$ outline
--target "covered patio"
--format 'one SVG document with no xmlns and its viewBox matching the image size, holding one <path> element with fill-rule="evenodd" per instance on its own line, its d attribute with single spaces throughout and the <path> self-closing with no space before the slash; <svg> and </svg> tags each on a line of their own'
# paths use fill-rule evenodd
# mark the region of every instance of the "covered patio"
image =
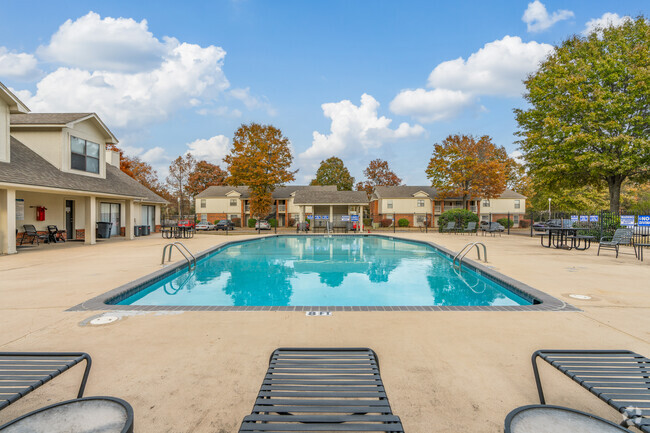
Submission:
<svg viewBox="0 0 650 433">
<path fill-rule="evenodd" d="M 365 191 L 313 191 L 301 190 L 296 193 L 294 200 L 294 204 L 298 206 L 300 210 L 300 222 L 304 222 L 307 219 L 312 219 L 313 227 L 325 227 L 329 221 L 332 227 L 341 227 L 345 226 L 349 223 L 356 223 L 358 228 L 363 229 L 363 222 L 364 208 L 369 207 L 369 201 Z M 305 211 L 306 207 L 311 207 L 312 211 L 311 218 L 309 218 Z"/>
</svg>

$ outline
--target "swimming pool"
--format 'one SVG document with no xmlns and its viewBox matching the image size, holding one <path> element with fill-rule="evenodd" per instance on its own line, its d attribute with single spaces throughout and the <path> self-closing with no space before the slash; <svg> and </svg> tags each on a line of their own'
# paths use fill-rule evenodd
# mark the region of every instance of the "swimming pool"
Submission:
<svg viewBox="0 0 650 433">
<path fill-rule="evenodd" d="M 382 236 L 272 236 L 225 245 L 199 259 L 195 271 L 188 271 L 187 266 L 181 266 L 172 273 L 159 275 L 155 280 L 140 284 L 107 302 L 121 306 L 232 306 L 236 307 L 263 306 L 361 306 L 369 307 L 402 306 L 526 306 L 540 302 L 526 293 L 515 290 L 509 285 L 469 264 L 460 271 L 454 268 L 449 254 L 429 244 Z"/>
</svg>

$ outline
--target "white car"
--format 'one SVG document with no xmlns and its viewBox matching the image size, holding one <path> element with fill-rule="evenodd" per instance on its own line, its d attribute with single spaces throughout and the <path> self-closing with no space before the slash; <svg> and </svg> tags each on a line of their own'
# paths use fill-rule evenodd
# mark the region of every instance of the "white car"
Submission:
<svg viewBox="0 0 650 433">
<path fill-rule="evenodd" d="M 259 220 L 255 225 L 255 229 L 266 230 L 271 230 L 271 226 L 269 222 L 265 220 Z"/>
<path fill-rule="evenodd" d="M 198 231 L 199 230 L 207 230 L 205 231 L 213 230 L 216 228 L 215 227 L 212 223 L 206 222 L 196 223 L 195 229 Z"/>
</svg>

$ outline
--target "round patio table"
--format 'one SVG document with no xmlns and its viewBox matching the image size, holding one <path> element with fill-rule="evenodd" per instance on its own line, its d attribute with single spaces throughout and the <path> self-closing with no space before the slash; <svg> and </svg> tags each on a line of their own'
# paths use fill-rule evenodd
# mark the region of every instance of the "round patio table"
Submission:
<svg viewBox="0 0 650 433">
<path fill-rule="evenodd" d="M 65 401 L 42 408 L 22 416 L 0 427 L 0 433 L 128 433 L 133 433 L 133 408 L 125 401 L 115 397 L 88 397 Z"/>
<path fill-rule="evenodd" d="M 630 433 L 630 430 L 597 416 L 566 407 L 546 405 L 531 405 L 517 408 L 508 414 L 505 421 L 504 433 L 618 433 L 625 432 Z"/>
</svg>

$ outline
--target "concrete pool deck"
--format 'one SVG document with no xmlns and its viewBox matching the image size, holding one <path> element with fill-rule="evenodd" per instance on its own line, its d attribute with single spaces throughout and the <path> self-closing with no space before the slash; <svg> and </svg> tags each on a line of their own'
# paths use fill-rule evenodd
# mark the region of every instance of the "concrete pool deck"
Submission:
<svg viewBox="0 0 650 433">
<path fill-rule="evenodd" d="M 537 349 L 626 349 L 650 356 L 650 264 L 623 253 L 617 260 L 610 251 L 597 256 L 595 247 L 583 252 L 541 248 L 539 239 L 520 236 L 482 237 L 411 232 L 394 234 L 409 239 L 422 239 L 456 250 L 474 239 L 487 244 L 490 267 L 582 309 L 578 312 L 336 312 L 331 316 L 306 317 L 304 312 L 129 312 L 117 322 L 104 326 L 79 325 L 102 312 L 64 310 L 159 269 L 162 246 L 169 241 L 153 236 L 132 241 L 110 241 L 89 247 L 82 245 L 46 245 L 0 258 L 0 351 L 87 351 L 94 360 L 85 395 L 112 395 L 129 401 L 135 409 L 136 432 L 236 432 L 243 417 L 250 413 L 272 350 L 281 346 L 368 346 L 377 352 L 393 413 L 400 416 L 407 432 L 501 432 L 506 414 L 517 406 L 538 403 L 529 357 Z M 556 370 L 542 365 L 542 378 L 549 403 L 585 410 L 618 422 L 620 415 Z M 41 406 L 74 397 L 83 368 L 77 367 L 0 412 L 0 424 Z M 193 251 L 201 251 L 228 238 L 201 233 L 193 239 L 182 241 Z M 571 293 L 590 295 L 592 299 L 585 302 L 567 297 Z M 250 238 L 230 235 L 228 239 Z"/>
</svg>

